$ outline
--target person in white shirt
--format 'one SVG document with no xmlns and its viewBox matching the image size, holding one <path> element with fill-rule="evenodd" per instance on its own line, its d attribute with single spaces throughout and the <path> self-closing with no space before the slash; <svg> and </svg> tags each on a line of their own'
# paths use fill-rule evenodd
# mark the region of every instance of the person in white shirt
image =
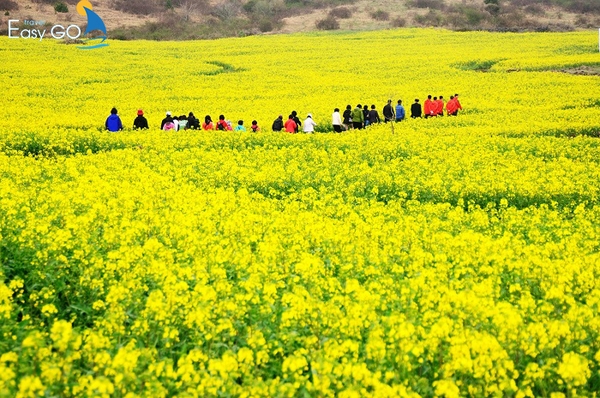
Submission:
<svg viewBox="0 0 600 398">
<path fill-rule="evenodd" d="M 339 112 L 339 108 L 335 108 L 333 113 L 332 116 L 332 124 L 335 132 L 340 133 L 344 130 L 341 116 Z"/>
<path fill-rule="evenodd" d="M 310 113 L 307 116 L 306 120 L 304 122 L 303 131 L 306 133 L 314 133 L 314 127 L 316 127 L 318 125 L 313 121 L 312 116 Z"/>
</svg>

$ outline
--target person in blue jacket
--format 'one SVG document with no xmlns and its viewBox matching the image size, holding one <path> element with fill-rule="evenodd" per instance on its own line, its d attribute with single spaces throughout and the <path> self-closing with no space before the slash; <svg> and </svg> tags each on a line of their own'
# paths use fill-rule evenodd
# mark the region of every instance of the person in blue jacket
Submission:
<svg viewBox="0 0 600 398">
<path fill-rule="evenodd" d="M 122 122 L 120 118 L 117 114 L 118 112 L 116 108 L 112 108 L 111 110 L 111 114 L 107 119 L 105 123 L 105 126 L 108 131 L 112 132 L 116 132 L 122 130 L 123 128 Z"/>
<path fill-rule="evenodd" d="M 405 119 L 406 113 L 405 114 L 405 109 L 402 104 L 402 100 L 398 100 L 396 107 L 396 122 L 399 122 Z"/>
</svg>

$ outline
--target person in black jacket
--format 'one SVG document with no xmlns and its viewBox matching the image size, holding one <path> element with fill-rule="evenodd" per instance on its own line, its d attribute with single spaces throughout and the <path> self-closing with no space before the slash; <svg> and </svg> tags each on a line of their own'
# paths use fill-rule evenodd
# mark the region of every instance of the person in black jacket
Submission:
<svg viewBox="0 0 600 398">
<path fill-rule="evenodd" d="M 411 118 L 421 118 L 422 116 L 422 108 L 420 102 L 419 104 L 419 99 L 415 99 L 415 103 L 412 104 L 411 109 Z"/>
<path fill-rule="evenodd" d="M 297 115 L 297 113 L 296 111 L 292 111 L 291 115 L 293 116 L 293 119 L 296 124 L 296 127 L 295 132 L 297 133 L 299 132 L 299 128 L 303 125 L 302 124 L 300 120 Z"/>
<path fill-rule="evenodd" d="M 351 116 L 352 114 L 352 109 L 351 105 L 347 105 L 346 109 L 343 114 L 343 123 L 345 126 L 347 131 L 351 126 L 352 124 Z"/>
<path fill-rule="evenodd" d="M 364 126 L 366 127 L 371 124 L 370 123 L 369 116 L 369 112 L 368 105 L 365 104 L 362 109 L 364 120 Z"/>
<path fill-rule="evenodd" d="M 391 98 L 383 108 L 383 114 L 385 123 L 392 122 L 395 118 L 394 110 L 391 104 L 392 104 Z"/>
<path fill-rule="evenodd" d="M 375 105 L 372 105 L 369 114 L 369 121 L 371 125 L 380 123 L 380 118 L 377 110 Z"/>
<path fill-rule="evenodd" d="M 272 131 L 276 132 L 280 132 L 283 128 L 284 126 L 283 117 L 284 116 L 280 115 L 278 117 L 273 123 L 272 127 Z"/>
<path fill-rule="evenodd" d="M 138 110 L 137 115 L 138 115 L 134 121 L 133 128 L 136 129 L 147 129 L 149 128 L 147 119 L 143 116 L 144 114 L 143 110 L 139 109 L 141 110 Z"/>
<path fill-rule="evenodd" d="M 192 112 L 190 112 L 187 119 L 188 121 L 188 128 L 196 130 L 196 129 L 200 129 L 200 123 L 199 119 L 196 118 Z"/>
</svg>

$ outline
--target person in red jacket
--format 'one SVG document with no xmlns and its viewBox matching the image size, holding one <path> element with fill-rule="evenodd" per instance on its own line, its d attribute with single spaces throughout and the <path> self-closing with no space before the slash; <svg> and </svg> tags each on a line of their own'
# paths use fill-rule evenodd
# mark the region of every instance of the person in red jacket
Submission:
<svg viewBox="0 0 600 398">
<path fill-rule="evenodd" d="M 440 96 L 438 100 L 436 102 L 436 115 L 439 116 L 444 116 L 444 103 L 443 96 Z"/>
<path fill-rule="evenodd" d="M 446 105 L 447 115 L 450 116 L 454 116 L 454 113 L 456 109 L 455 106 L 456 106 L 455 103 L 454 96 L 450 96 L 450 99 Z"/>
<path fill-rule="evenodd" d="M 428 98 L 424 101 L 424 109 L 425 118 L 431 117 L 433 114 L 433 108 L 434 104 L 432 100 L 432 96 L 428 94 Z"/>
<path fill-rule="evenodd" d="M 285 129 L 286 132 L 294 134 L 296 133 L 297 124 L 296 123 L 294 120 L 294 116 L 293 115 L 289 115 L 289 117 L 287 121 L 286 121 L 284 125 Z"/>
<path fill-rule="evenodd" d="M 455 110 L 453 114 L 455 117 L 458 113 L 458 110 L 462 110 L 463 109 L 460 103 L 458 98 L 459 94 L 455 94 L 454 96 L 455 106 Z"/>
</svg>

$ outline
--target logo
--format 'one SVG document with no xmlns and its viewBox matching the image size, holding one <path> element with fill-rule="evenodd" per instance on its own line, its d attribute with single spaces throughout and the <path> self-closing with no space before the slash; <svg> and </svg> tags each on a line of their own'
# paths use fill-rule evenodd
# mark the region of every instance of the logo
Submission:
<svg viewBox="0 0 600 398">
<path fill-rule="evenodd" d="M 93 32 L 100 32 L 94 37 L 83 39 L 84 46 L 76 47 L 83 50 L 89 50 L 109 46 L 105 42 L 107 38 L 107 31 L 104 22 L 100 16 L 92 10 L 92 6 L 89 0 L 82 0 L 77 5 L 77 12 L 81 15 L 87 18 L 87 26 L 83 35 L 81 28 L 76 25 L 70 25 L 66 27 L 59 24 L 52 26 L 48 32 L 45 21 L 39 21 L 27 20 L 23 21 L 24 28 L 13 27 L 13 24 L 19 23 L 19 20 L 8 20 L 8 37 L 12 39 L 37 39 L 42 40 L 46 37 L 51 37 L 58 40 L 67 38 L 72 40 L 76 40 L 89 35 Z"/>
<path fill-rule="evenodd" d="M 83 0 L 78 3 L 77 8 L 78 13 L 83 16 L 86 16 L 88 20 L 87 26 L 83 36 L 86 36 L 94 31 L 100 31 L 102 35 L 89 39 L 84 40 L 85 43 L 101 40 L 99 43 L 88 46 L 80 46 L 77 48 L 88 50 L 108 46 L 108 44 L 104 43 L 107 38 L 107 32 L 105 24 L 101 17 L 92 10 L 92 6 L 89 0 Z"/>
</svg>

